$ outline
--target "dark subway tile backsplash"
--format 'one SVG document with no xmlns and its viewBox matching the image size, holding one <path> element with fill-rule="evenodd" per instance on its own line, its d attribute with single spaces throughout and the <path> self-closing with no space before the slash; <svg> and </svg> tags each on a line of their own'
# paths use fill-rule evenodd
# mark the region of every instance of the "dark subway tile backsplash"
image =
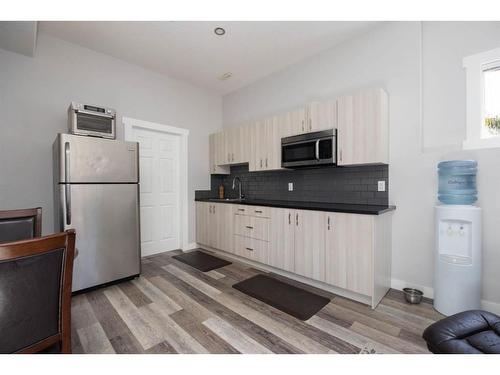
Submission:
<svg viewBox="0 0 500 375">
<path fill-rule="evenodd" d="M 225 186 L 225 198 L 236 198 L 238 194 L 238 187 L 232 190 L 232 182 L 234 177 L 239 177 L 242 182 L 242 191 L 246 198 L 291 201 L 301 201 L 339 203 L 388 205 L 388 165 L 378 165 L 347 167 L 327 167 L 308 169 L 286 170 L 255 172 L 248 172 L 248 165 L 232 166 L 230 175 L 211 175 L 211 191 L 195 191 L 195 198 L 209 198 L 218 196 L 218 188 L 221 183 Z M 385 181 L 386 187 L 386 192 L 378 192 L 378 181 Z M 288 182 L 293 182 L 293 191 L 288 191 Z"/>
</svg>

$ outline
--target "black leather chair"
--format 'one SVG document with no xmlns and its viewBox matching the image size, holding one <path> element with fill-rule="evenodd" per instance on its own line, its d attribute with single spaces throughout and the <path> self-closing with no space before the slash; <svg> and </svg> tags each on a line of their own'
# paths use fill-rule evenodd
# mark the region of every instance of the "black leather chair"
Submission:
<svg viewBox="0 0 500 375">
<path fill-rule="evenodd" d="M 54 352 L 71 353 L 71 292 L 75 237 L 74 229 L 66 232 L 38 238 L 0 244 L 0 353 L 34 353 L 44 351 Z"/>
<path fill-rule="evenodd" d="M 500 317 L 489 312 L 478 310 L 470 310 L 453 315 L 443 319 L 431 325 L 424 331 L 423 336 L 430 351 L 437 354 L 500 354 Z"/>
<path fill-rule="evenodd" d="M 42 210 L 39 206 L 38 208 L 11 210 L 0 211 L 0 243 L 5 242 L 9 242 L 33 238 L 41 236 Z"/>
</svg>

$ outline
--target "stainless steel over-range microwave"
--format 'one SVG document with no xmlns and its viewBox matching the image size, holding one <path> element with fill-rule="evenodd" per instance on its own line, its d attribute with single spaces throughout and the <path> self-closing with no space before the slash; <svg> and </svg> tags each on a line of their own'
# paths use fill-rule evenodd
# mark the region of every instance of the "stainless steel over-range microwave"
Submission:
<svg viewBox="0 0 500 375">
<path fill-rule="evenodd" d="M 336 156 L 337 150 L 336 133 L 336 128 L 282 138 L 281 142 L 282 152 L 282 167 L 287 168 L 310 167 L 336 164 L 337 160 Z"/>
<path fill-rule="evenodd" d="M 68 127 L 69 133 L 77 135 L 82 135 L 98 137 L 110 139 L 116 139 L 116 112 L 114 109 L 92 105 L 72 102 L 68 109 Z"/>
</svg>

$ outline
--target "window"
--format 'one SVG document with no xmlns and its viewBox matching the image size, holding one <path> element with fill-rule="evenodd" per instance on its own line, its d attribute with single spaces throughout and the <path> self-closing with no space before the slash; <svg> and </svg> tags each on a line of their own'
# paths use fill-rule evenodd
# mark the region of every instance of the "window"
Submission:
<svg viewBox="0 0 500 375">
<path fill-rule="evenodd" d="M 485 69 L 483 72 L 484 92 L 484 101 L 483 122 L 482 137 L 485 138 L 495 136 L 500 136 L 500 64 L 496 64 L 494 67 Z"/>
<path fill-rule="evenodd" d="M 467 137 L 463 144 L 464 149 L 471 149 L 500 147 L 500 48 L 493 50 L 466 57 L 464 60 L 464 67 L 466 70 L 466 77 L 467 103 L 466 107 Z"/>
</svg>

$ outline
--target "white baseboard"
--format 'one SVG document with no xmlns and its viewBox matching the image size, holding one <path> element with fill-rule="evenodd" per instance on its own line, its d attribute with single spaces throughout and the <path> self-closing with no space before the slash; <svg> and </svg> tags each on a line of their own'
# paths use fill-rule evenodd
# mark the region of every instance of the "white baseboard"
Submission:
<svg viewBox="0 0 500 375">
<path fill-rule="evenodd" d="M 198 244 L 195 242 L 191 242 L 193 243 L 188 243 L 184 248 L 183 246 L 182 251 L 186 252 L 192 250 L 199 248 Z"/>
<path fill-rule="evenodd" d="M 433 299 L 434 295 L 434 291 L 433 288 L 412 283 L 407 282 L 407 281 L 395 279 L 391 279 L 391 288 L 394 289 L 401 290 L 408 287 L 411 288 L 419 289 L 420 290 L 424 293 L 424 297 L 428 298 Z"/>
<path fill-rule="evenodd" d="M 482 309 L 495 314 L 500 315 L 500 303 L 498 303 L 490 301 L 483 300 L 481 301 L 482 307 Z"/>
<path fill-rule="evenodd" d="M 407 287 L 415 288 L 423 291 L 425 297 L 432 299 L 434 298 L 434 292 L 433 288 L 412 283 L 407 282 L 402 280 L 395 279 L 391 279 L 391 288 L 395 289 L 400 290 Z M 500 303 L 485 300 L 481 300 L 481 307 L 482 309 L 495 314 L 500 315 Z"/>
</svg>

